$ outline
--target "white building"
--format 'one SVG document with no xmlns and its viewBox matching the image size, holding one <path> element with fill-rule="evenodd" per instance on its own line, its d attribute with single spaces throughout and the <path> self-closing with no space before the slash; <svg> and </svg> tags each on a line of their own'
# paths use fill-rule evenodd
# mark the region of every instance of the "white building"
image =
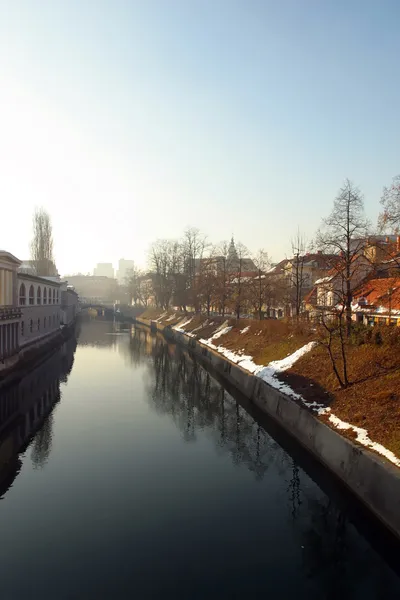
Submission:
<svg viewBox="0 0 400 600">
<path fill-rule="evenodd" d="M 134 268 L 135 264 L 133 260 L 129 260 L 121 258 L 119 261 L 117 273 L 117 279 L 119 284 L 122 284 L 126 283 L 126 279 L 129 275 L 129 272 Z"/>
<path fill-rule="evenodd" d="M 6 251 L 0 251 L 0 373 L 17 363 L 20 352 L 39 342 L 45 341 L 60 330 L 61 325 L 69 325 L 74 319 L 78 311 L 78 295 L 72 290 L 68 290 L 67 283 L 62 283 L 57 276 L 51 277 L 39 277 L 31 273 L 19 272 L 21 261 Z"/>
<path fill-rule="evenodd" d="M 19 342 L 20 349 L 27 344 L 50 335 L 60 329 L 61 317 L 61 282 L 25 273 L 18 273 L 17 277 L 18 287 L 18 304 L 21 311 L 21 316 Z"/>
<path fill-rule="evenodd" d="M 97 263 L 97 265 L 94 270 L 93 275 L 96 276 L 107 277 L 113 279 L 114 277 L 114 269 L 112 263 Z"/>
</svg>

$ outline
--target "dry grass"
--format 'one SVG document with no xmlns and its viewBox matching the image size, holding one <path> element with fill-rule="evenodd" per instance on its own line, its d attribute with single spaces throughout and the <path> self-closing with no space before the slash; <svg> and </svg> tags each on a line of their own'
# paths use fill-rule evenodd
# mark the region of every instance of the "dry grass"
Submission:
<svg viewBox="0 0 400 600">
<path fill-rule="evenodd" d="M 288 371 L 279 376 L 306 399 L 330 405 L 334 414 L 353 425 L 367 429 L 371 439 L 382 444 L 400 457 L 400 328 L 362 328 L 357 330 L 347 348 L 349 378 L 352 384 L 346 389 L 341 389 L 332 369 L 327 351 L 323 346 L 317 346 L 304 356 Z M 200 315 L 188 315 L 193 318 L 185 328 L 189 333 L 196 329 L 194 334 L 197 339 L 209 339 L 217 328 L 225 322 L 233 328 L 215 342 L 228 349 L 252 356 L 256 364 L 265 365 L 274 360 L 282 359 L 317 337 L 317 332 L 307 324 L 297 326 L 292 323 L 280 320 L 268 320 L 264 321 L 225 319 Z M 168 311 L 168 315 L 161 320 L 163 324 L 176 325 L 185 315 Z M 149 309 L 142 316 L 149 319 L 158 318 L 163 311 Z M 174 313 L 176 318 L 171 321 L 167 321 Z M 240 333 L 247 326 L 249 331 Z M 345 434 L 354 438 L 352 433 Z"/>
<path fill-rule="evenodd" d="M 352 344 L 347 347 L 348 361 L 348 369 L 351 385 L 344 389 L 340 387 L 332 371 L 326 349 L 319 346 L 303 357 L 287 372 L 282 376 L 296 391 L 302 382 L 301 394 L 308 400 L 324 401 L 331 406 L 334 414 L 353 425 L 367 429 L 372 440 L 382 444 L 400 457 L 400 331 L 387 330 L 382 330 L 383 341 L 379 346 L 372 340 L 361 345 Z"/>
</svg>

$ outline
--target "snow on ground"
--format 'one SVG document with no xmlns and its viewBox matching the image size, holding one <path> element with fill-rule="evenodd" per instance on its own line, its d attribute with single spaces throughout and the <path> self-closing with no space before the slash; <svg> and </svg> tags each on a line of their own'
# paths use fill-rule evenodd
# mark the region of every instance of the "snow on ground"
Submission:
<svg viewBox="0 0 400 600">
<path fill-rule="evenodd" d="M 159 322 L 161 320 L 166 316 L 167 316 L 168 312 L 166 312 L 162 313 L 156 320 L 155 318 L 155 322 Z"/>
<path fill-rule="evenodd" d="M 227 326 L 227 320 L 216 331 L 211 338 L 198 340 L 203 344 L 211 348 L 226 357 L 227 359 L 260 378 L 273 388 L 277 389 L 284 394 L 297 400 L 302 402 L 302 404 L 320 416 L 325 415 L 329 415 L 329 421 L 337 430 L 351 430 L 357 435 L 356 441 L 366 447 L 373 450 L 384 457 L 400 468 L 400 459 L 392 452 L 379 443 L 373 442 L 369 436 L 367 430 L 353 425 L 342 420 L 331 412 L 331 408 L 316 402 L 308 402 L 299 394 L 295 392 L 287 383 L 281 381 L 276 377 L 279 373 L 291 368 L 302 356 L 311 351 L 317 342 L 310 342 L 282 360 L 272 361 L 266 366 L 255 365 L 252 356 L 242 354 L 243 350 L 236 352 L 214 344 L 213 340 L 217 339 L 228 332 L 232 328 Z M 189 334 L 182 329 L 190 320 L 173 329 Z"/>
<path fill-rule="evenodd" d="M 228 326 L 216 332 L 216 333 L 209 339 L 214 340 L 229 332 L 232 328 L 231 326 Z"/>
<path fill-rule="evenodd" d="M 176 316 L 175 312 L 173 315 L 171 315 L 167 320 L 166 318 L 167 323 L 168 321 L 172 321 Z"/>
<path fill-rule="evenodd" d="M 241 330 L 240 331 L 241 334 L 244 334 L 248 332 L 250 328 L 250 326 L 248 326 L 246 327 Z"/>
<path fill-rule="evenodd" d="M 173 326 L 173 329 L 179 332 L 184 333 L 190 337 L 192 337 L 192 334 L 190 334 L 184 330 L 184 327 L 188 325 L 193 319 L 193 317 L 190 318 L 185 320 L 185 318 L 178 323 L 177 325 Z"/>
</svg>

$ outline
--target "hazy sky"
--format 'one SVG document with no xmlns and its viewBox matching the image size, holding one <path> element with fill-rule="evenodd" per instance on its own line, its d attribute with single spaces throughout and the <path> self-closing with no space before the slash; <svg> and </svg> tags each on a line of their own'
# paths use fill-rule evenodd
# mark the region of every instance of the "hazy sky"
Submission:
<svg viewBox="0 0 400 600">
<path fill-rule="evenodd" d="M 353 179 L 364 191 L 368 216 L 376 218 L 382 186 L 400 171 L 400 89 L 399 76 L 400 38 L 400 2 L 396 0 L 107 0 L 0 0 L 0 178 L 1 230 L 0 246 L 23 258 L 28 258 L 32 211 L 37 204 L 47 208 L 53 219 L 56 263 L 61 273 L 91 271 L 97 262 L 131 258 L 144 265 L 149 244 L 158 237 L 178 237 L 187 225 L 198 226 L 214 242 L 234 236 L 253 250 L 263 246 L 277 261 L 290 251 L 290 238 L 298 226 L 311 237 L 345 177 Z"/>
</svg>

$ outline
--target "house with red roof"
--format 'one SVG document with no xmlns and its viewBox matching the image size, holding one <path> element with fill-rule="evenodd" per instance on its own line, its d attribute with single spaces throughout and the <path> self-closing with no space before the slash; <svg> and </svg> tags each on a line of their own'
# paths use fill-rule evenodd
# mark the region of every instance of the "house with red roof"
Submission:
<svg viewBox="0 0 400 600">
<path fill-rule="evenodd" d="M 368 324 L 394 324 L 400 326 L 400 276 L 394 277 L 374 279 L 369 279 L 356 288 L 353 293 L 352 311 L 356 320 Z"/>
</svg>

